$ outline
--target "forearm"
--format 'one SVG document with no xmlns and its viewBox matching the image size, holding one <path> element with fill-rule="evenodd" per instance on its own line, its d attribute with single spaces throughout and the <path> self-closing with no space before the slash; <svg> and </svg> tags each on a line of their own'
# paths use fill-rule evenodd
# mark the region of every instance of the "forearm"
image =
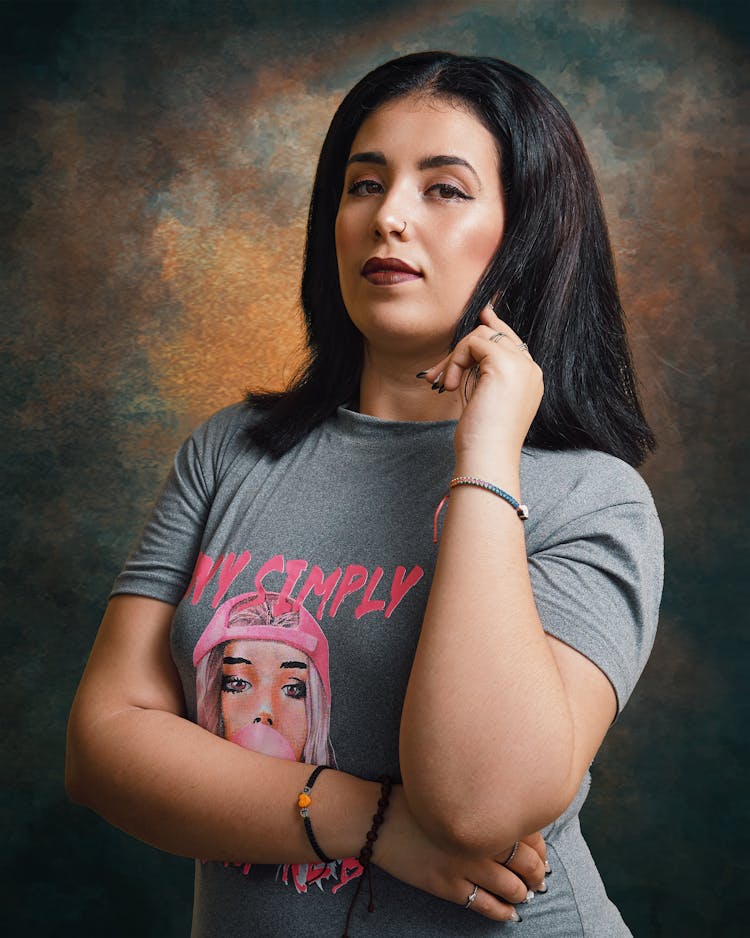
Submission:
<svg viewBox="0 0 750 938">
<path fill-rule="evenodd" d="M 528 571 L 523 526 L 509 505 L 496 496 L 472 487 L 453 488 L 442 532 L 439 556 L 404 704 L 400 739 L 402 772 L 407 796 L 421 823 L 449 842 L 480 850 L 512 841 L 520 834 L 539 829 L 560 814 L 576 790 L 571 774 L 573 724 L 562 680 L 536 611 Z M 454 474 L 482 476 L 519 495 L 518 460 L 459 459 Z"/>
<path fill-rule="evenodd" d="M 130 708 L 112 714 L 88 727 L 77 723 L 74 710 L 69 735 L 66 782 L 70 796 L 131 835 L 168 852 L 199 858 L 257 863 L 320 862 L 308 840 L 295 802 L 313 767 L 255 753 L 212 734 L 178 715 L 164 711 Z M 364 842 L 378 796 L 378 784 L 329 769 L 319 776 L 312 791 L 311 823 L 320 846 L 330 857 L 356 856 Z"/>
</svg>

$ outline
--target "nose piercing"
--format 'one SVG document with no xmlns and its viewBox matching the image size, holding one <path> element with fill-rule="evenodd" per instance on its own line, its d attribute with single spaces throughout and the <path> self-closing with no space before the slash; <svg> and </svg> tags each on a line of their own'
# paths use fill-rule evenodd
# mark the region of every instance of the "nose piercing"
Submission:
<svg viewBox="0 0 750 938">
<path fill-rule="evenodd" d="M 407 222 L 405 220 L 403 223 L 403 227 L 399 232 L 398 231 L 399 235 L 403 235 L 405 231 L 407 226 Z"/>
</svg>

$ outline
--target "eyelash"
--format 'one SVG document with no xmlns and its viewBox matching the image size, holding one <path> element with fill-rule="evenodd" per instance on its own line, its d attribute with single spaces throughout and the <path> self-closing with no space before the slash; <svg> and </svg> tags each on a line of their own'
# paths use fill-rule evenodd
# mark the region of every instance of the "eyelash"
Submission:
<svg viewBox="0 0 750 938">
<path fill-rule="evenodd" d="M 222 678 L 221 687 L 222 691 L 235 694 L 240 693 L 252 686 L 250 682 L 238 677 L 230 675 L 226 675 Z"/>
<path fill-rule="evenodd" d="M 226 675 L 222 679 L 221 686 L 222 692 L 233 694 L 240 694 L 252 687 L 251 682 L 239 677 L 230 675 Z M 288 684 L 285 684 L 282 689 L 287 697 L 294 699 L 305 699 L 307 694 L 307 688 L 305 682 L 296 680 Z"/>
<path fill-rule="evenodd" d="M 467 194 L 457 186 L 445 183 L 435 183 L 427 189 L 427 193 L 435 189 L 441 190 L 440 200 L 447 201 L 471 200 L 474 198 Z M 367 191 L 367 186 L 382 186 L 376 181 L 371 179 L 357 180 L 349 186 L 347 190 L 347 194 L 360 197 L 379 194 L 378 192 Z M 449 197 L 445 195 L 446 191 L 450 193 Z"/>
<path fill-rule="evenodd" d="M 301 681 L 296 681 L 283 686 L 283 690 L 286 692 L 286 696 L 292 699 L 300 699 L 304 700 L 306 697 L 307 688 L 305 683 Z"/>
</svg>

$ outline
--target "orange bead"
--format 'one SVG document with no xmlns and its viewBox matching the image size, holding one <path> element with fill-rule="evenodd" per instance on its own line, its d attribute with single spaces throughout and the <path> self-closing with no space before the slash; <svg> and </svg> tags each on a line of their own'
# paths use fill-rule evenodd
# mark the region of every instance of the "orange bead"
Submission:
<svg viewBox="0 0 750 938">
<path fill-rule="evenodd" d="M 307 807 L 311 804 L 311 800 L 310 796 L 304 793 L 300 793 L 298 799 L 298 807 L 302 809 Z"/>
</svg>

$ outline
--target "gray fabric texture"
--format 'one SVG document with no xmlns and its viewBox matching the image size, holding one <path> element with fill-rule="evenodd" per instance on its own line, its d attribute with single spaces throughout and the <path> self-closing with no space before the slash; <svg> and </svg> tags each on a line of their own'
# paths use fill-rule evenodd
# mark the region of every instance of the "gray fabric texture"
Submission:
<svg viewBox="0 0 750 938">
<path fill-rule="evenodd" d="M 338 768 L 371 779 L 385 773 L 399 779 L 398 740 L 400 712 L 438 549 L 432 538 L 433 514 L 452 474 L 454 422 L 388 422 L 342 409 L 277 462 L 249 447 L 244 431 L 252 417 L 242 405 L 233 405 L 206 421 L 183 445 L 138 546 L 114 584 L 113 592 L 150 596 L 177 606 L 171 633 L 172 652 L 181 677 L 189 716 L 195 720 L 210 691 L 196 688 L 195 644 L 242 595 L 250 606 L 271 595 L 279 610 L 303 607 L 317 622 L 300 641 L 317 646 L 308 659 L 309 671 L 318 670 L 327 647 L 330 669 L 330 738 Z M 545 630 L 584 654 L 608 676 L 622 709 L 642 670 L 654 640 L 662 582 L 662 532 L 649 491 L 637 472 L 616 458 L 592 451 L 553 452 L 529 449 L 522 454 L 522 493 L 530 510 L 526 538 L 534 596 Z M 198 938 L 244 934 L 272 938 L 293 933 L 339 936 L 358 875 L 356 860 L 344 860 L 331 865 L 243 866 L 197 862 L 193 937 Z M 577 796 L 563 816 L 545 830 L 553 868 L 548 891 L 521 908 L 525 938 L 571 938 L 575 936 L 625 936 L 631 934 L 607 895 L 579 828 L 578 815 L 591 782 L 587 774 Z M 370 915 L 361 896 L 352 924 L 352 935 L 487 936 L 512 931 L 514 925 L 499 925 L 407 886 L 375 870 L 376 911 Z M 223 704 L 211 703 L 221 713 L 215 731 L 227 734 Z"/>
</svg>

